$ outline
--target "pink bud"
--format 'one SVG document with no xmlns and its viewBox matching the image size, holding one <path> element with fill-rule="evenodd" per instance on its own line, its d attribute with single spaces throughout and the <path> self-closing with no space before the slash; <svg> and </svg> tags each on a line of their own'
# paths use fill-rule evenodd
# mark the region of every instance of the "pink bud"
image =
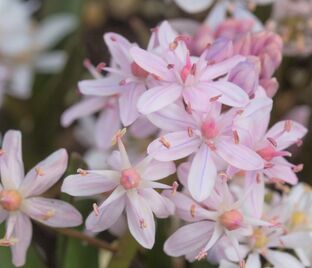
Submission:
<svg viewBox="0 0 312 268">
<path fill-rule="evenodd" d="M 231 231 L 240 228 L 243 222 L 243 216 L 238 210 L 234 209 L 233 210 L 227 211 L 222 214 L 219 218 L 220 223 L 227 229 Z"/>
<path fill-rule="evenodd" d="M 141 178 L 138 172 L 133 168 L 129 168 L 122 171 L 121 176 L 120 184 L 127 190 L 138 187 L 140 183 L 141 179 Z"/>
</svg>

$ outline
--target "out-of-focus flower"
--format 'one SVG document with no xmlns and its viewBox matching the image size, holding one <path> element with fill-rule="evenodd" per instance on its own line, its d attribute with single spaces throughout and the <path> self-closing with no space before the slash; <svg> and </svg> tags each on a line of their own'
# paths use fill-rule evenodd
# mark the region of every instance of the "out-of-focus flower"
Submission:
<svg viewBox="0 0 312 268">
<path fill-rule="evenodd" d="M 118 132 L 115 137 L 117 144 L 118 142 L 119 152 L 114 151 L 109 161 L 114 170 L 79 170 L 80 175 L 71 175 L 65 179 L 62 187 L 62 191 L 74 196 L 91 196 L 100 193 L 114 191 L 103 202 L 100 206 L 94 205 L 94 211 L 89 216 L 86 222 L 87 229 L 96 232 L 102 231 L 108 229 L 121 217 L 124 210 L 126 211 L 128 224 L 131 233 L 138 242 L 143 246 L 147 248 L 152 248 L 155 240 L 155 224 L 153 215 L 153 211 L 157 217 L 164 218 L 173 213 L 173 204 L 166 198 L 161 196 L 154 188 L 167 189 L 172 187 L 155 181 L 171 175 L 175 172 L 175 165 L 171 162 L 160 162 L 153 160 L 149 155 L 136 165 L 132 166 L 128 158 L 128 155 L 121 140 L 122 132 Z"/>
<path fill-rule="evenodd" d="M 6 233 L 3 239 L 0 240 L 0 245 L 11 247 L 13 263 L 17 266 L 21 266 L 25 264 L 26 253 L 31 241 L 32 233 L 32 227 L 30 218 L 43 224 L 54 227 L 68 227 L 80 225 L 82 221 L 80 213 L 73 207 L 64 201 L 40 197 L 40 195 L 46 191 L 60 179 L 67 167 L 67 154 L 64 149 L 60 149 L 52 154 L 44 160 L 40 162 L 32 169 L 25 176 L 21 150 L 21 132 L 10 130 L 4 136 L 1 152 L 0 161 L 1 178 L 0 193 L 0 222 L 6 221 Z"/>
<path fill-rule="evenodd" d="M 274 2 L 274 0 L 219 0 L 214 4 L 214 0 L 198 0 L 194 1 L 190 0 L 173 0 L 185 11 L 191 13 L 195 13 L 203 11 L 212 5 L 213 7 L 206 19 L 209 25 L 213 28 L 226 18 L 228 12 L 234 17 L 240 19 L 251 19 L 255 22 L 254 29 L 258 30 L 262 29 L 262 24 L 260 21 L 252 12 L 256 7 L 258 5 L 266 5 L 270 4 Z"/>
<path fill-rule="evenodd" d="M 17 0 L 0 0 L 0 30 L 1 34 L 0 49 L 1 65 L 7 69 L 6 84 L 6 90 L 8 94 L 21 98 L 26 98 L 30 96 L 33 81 L 34 71 L 43 72 L 57 72 L 62 68 L 66 60 L 66 52 L 59 50 L 48 52 L 52 47 L 71 31 L 76 27 L 76 20 L 72 15 L 62 14 L 51 15 L 39 23 L 32 19 L 32 12 L 36 9 L 36 5 L 33 1 L 25 2 Z"/>
<path fill-rule="evenodd" d="M 312 11 L 312 4 L 310 0 L 276 0 L 273 6 L 273 10 L 271 18 L 268 23 L 268 27 L 281 35 L 285 44 L 284 48 L 284 52 L 286 55 L 295 56 L 297 55 L 302 56 L 309 56 L 312 52 L 312 19 L 311 15 Z"/>
</svg>

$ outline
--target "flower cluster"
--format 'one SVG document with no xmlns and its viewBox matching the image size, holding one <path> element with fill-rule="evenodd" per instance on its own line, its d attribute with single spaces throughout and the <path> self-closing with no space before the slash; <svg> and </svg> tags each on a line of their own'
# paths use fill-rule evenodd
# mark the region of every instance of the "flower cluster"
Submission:
<svg viewBox="0 0 312 268">
<path fill-rule="evenodd" d="M 94 133 L 100 148 L 109 149 L 111 140 L 118 145 L 119 151 L 113 151 L 107 162 L 113 169 L 97 170 L 78 170 L 79 175 L 72 175 L 66 178 L 61 190 L 73 196 L 91 196 L 103 193 L 109 193 L 100 205 L 94 204 L 92 212 L 86 222 L 87 229 L 96 232 L 107 230 L 126 216 L 131 235 L 145 248 L 152 248 L 155 237 L 155 225 L 153 215 L 160 218 L 174 214 L 187 223 L 176 231 L 165 243 L 164 250 L 170 256 L 184 256 L 190 261 L 207 258 L 211 262 L 219 263 L 221 267 L 256 267 L 261 267 L 260 255 L 276 267 L 303 267 L 308 261 L 308 254 L 304 245 L 297 242 L 305 235 L 308 245 L 312 243 L 308 233 L 310 221 L 301 209 L 306 209 L 307 201 L 295 194 L 300 190 L 302 195 L 307 195 L 303 185 L 297 186 L 289 193 L 289 186 L 298 184 L 297 173 L 303 169 L 303 164 L 295 165 L 286 160 L 292 154 L 286 149 L 295 144 L 299 147 L 307 130 L 303 125 L 291 120 L 280 121 L 269 128 L 272 99 L 279 86 L 273 75 L 281 61 L 282 41 L 278 35 L 267 31 L 253 32 L 253 23 L 248 20 L 229 19 L 223 22 L 214 30 L 204 26 L 194 27 L 186 34 L 181 24 L 173 22 L 173 27 L 166 20 L 153 29 L 147 48 L 143 49 L 115 33 L 105 33 L 104 39 L 112 57 L 110 66 L 103 63 L 94 68 L 88 60 L 85 64 L 96 79 L 79 81 L 79 90 L 84 96 L 83 100 L 66 111 L 62 118 L 63 125 L 70 125 L 74 120 L 100 111 Z M 130 161 L 122 139 L 126 129 L 115 131 L 122 126 L 130 128 L 130 133 L 135 137 L 158 136 L 147 146 L 147 156 L 134 165 Z M 179 160 L 177 171 L 178 180 L 170 186 L 155 181 L 175 174 L 175 160 Z M 293 250 L 300 259 L 280 250 L 285 248 Z M 164 189 L 161 195 L 155 188 Z M 293 210 L 288 209 L 291 202 Z M 297 208 L 302 203 L 304 208 Z"/>
</svg>

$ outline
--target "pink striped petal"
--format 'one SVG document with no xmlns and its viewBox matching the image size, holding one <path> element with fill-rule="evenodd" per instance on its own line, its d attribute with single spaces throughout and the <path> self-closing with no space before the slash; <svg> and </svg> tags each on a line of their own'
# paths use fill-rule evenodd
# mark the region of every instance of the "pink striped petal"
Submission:
<svg viewBox="0 0 312 268">
<path fill-rule="evenodd" d="M 82 222 L 82 217 L 78 210 L 69 204 L 63 201 L 55 199 L 51 199 L 39 197 L 32 197 L 24 200 L 22 207 L 22 211 L 33 219 L 46 225 L 54 227 L 72 227 L 80 225 Z"/>
<path fill-rule="evenodd" d="M 174 162 L 161 162 L 156 160 L 152 160 L 146 167 L 141 169 L 141 177 L 146 180 L 152 180 L 150 181 L 159 180 L 168 177 L 168 176 L 173 174 L 176 172 L 176 168 Z"/>
<path fill-rule="evenodd" d="M 143 114 L 149 114 L 156 111 L 160 110 L 165 107 L 174 102 L 181 96 L 182 89 L 180 85 L 174 83 L 172 84 L 162 84 L 164 85 L 154 87 L 148 90 L 142 94 L 138 101 L 137 106 L 139 111 Z"/>
<path fill-rule="evenodd" d="M 180 132 L 175 132 L 165 135 L 161 138 L 156 139 L 148 146 L 147 150 L 149 154 L 157 160 L 162 161 L 170 161 L 180 159 L 185 157 L 193 153 L 197 149 L 201 142 L 199 138 L 195 135 L 190 137 L 188 131 L 178 131 Z M 166 146 L 162 143 L 162 139 L 168 142 Z"/>
<path fill-rule="evenodd" d="M 206 144 L 202 144 L 200 148 L 193 159 L 188 177 L 188 189 L 194 199 L 198 201 L 202 201 L 208 198 L 210 194 L 214 187 L 217 176 L 217 171 L 216 166 L 211 156 L 211 153 L 208 148 Z"/>
<path fill-rule="evenodd" d="M 22 157 L 22 139 L 20 131 L 10 130 L 5 133 L 3 140 L 2 147 L 3 153 L 0 157 L 1 179 L 3 187 L 7 189 L 14 189 L 18 188 L 24 177 L 24 167 Z"/>
<path fill-rule="evenodd" d="M 67 153 L 65 149 L 60 149 L 55 152 L 39 163 L 33 168 L 28 172 L 25 178 L 21 184 L 20 189 L 24 196 L 30 196 L 39 195 L 43 193 L 47 190 L 58 181 L 63 174 L 67 168 L 68 157 Z"/>
<path fill-rule="evenodd" d="M 144 198 L 140 196 L 137 192 L 133 191 L 127 192 L 128 200 L 126 208 L 127 218 L 129 229 L 134 238 L 144 247 L 150 249 L 153 247 L 155 239 L 155 224 L 153 214 L 151 209 L 147 203 L 146 203 Z"/>
<path fill-rule="evenodd" d="M 62 187 L 61 191 L 74 196 L 90 196 L 110 191 L 114 189 L 119 183 L 120 173 L 116 171 L 105 170 L 107 171 L 102 171 L 102 174 L 97 174 L 91 173 L 93 174 L 79 175 L 71 175 L 65 178 Z"/>
<path fill-rule="evenodd" d="M 121 215 L 125 207 L 125 196 L 121 196 L 121 197 L 104 206 L 101 206 L 99 210 L 99 215 L 96 215 L 94 211 L 90 214 L 86 220 L 86 228 L 91 231 L 94 232 L 100 232 L 106 230 L 115 224 Z"/>
</svg>

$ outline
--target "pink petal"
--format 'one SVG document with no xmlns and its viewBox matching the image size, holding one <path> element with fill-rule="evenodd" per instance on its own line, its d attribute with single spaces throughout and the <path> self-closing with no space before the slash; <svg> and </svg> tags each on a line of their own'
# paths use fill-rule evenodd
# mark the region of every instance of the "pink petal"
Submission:
<svg viewBox="0 0 312 268">
<path fill-rule="evenodd" d="M 60 149 L 55 152 L 39 163 L 33 168 L 28 172 L 25 178 L 21 184 L 20 189 L 24 196 L 30 196 L 39 195 L 43 193 L 47 190 L 58 181 L 63 174 L 67 168 L 68 157 L 67 153 L 65 149 Z"/>
<path fill-rule="evenodd" d="M 144 198 L 140 196 L 137 192 L 131 191 L 127 193 L 128 197 L 127 206 L 126 205 L 127 218 L 129 229 L 134 238 L 144 247 L 150 249 L 153 247 L 155 239 L 155 224 L 153 214 L 151 209 L 147 203 L 145 202 Z"/>
<path fill-rule="evenodd" d="M 168 176 L 173 174 L 176 172 L 176 168 L 174 162 L 161 162 L 156 160 L 152 160 L 146 167 L 147 168 L 142 168 L 141 175 L 142 178 L 146 180 L 150 180 L 154 181 L 155 180 L 159 180 L 168 177 Z"/>
<path fill-rule="evenodd" d="M 79 175 L 71 175 L 65 178 L 61 191 L 73 196 L 90 196 L 110 191 L 116 187 L 119 183 L 120 173 L 116 171 L 104 170 L 101 175 L 92 173 L 93 174 Z"/>
<path fill-rule="evenodd" d="M 167 66 L 168 64 L 160 57 L 155 54 L 146 51 L 142 49 L 137 47 L 132 47 L 134 48 L 130 49 L 130 53 L 136 63 L 142 68 L 148 72 L 155 75 L 159 77 L 160 80 L 169 81 L 173 80 L 175 78 L 174 77 L 173 73 L 168 70 Z"/>
<path fill-rule="evenodd" d="M 248 257 L 246 263 L 246 268 L 261 268 L 261 266 L 260 255 L 257 253 L 250 253 Z"/>
<path fill-rule="evenodd" d="M 199 204 L 190 197 L 187 195 L 179 192 L 173 193 L 172 190 L 164 190 L 162 194 L 172 201 L 176 207 L 176 213 L 182 220 L 190 222 L 200 221 L 210 219 L 216 216 L 216 212 L 211 212 L 205 209 Z"/>
<path fill-rule="evenodd" d="M 146 138 L 158 132 L 158 128 L 151 123 L 147 118 L 146 116 L 140 116 L 130 127 L 129 131 L 130 133 L 133 137 L 141 139 L 142 138 Z"/>
<path fill-rule="evenodd" d="M 168 238 L 164 245 L 164 249 L 165 253 L 171 256 L 176 257 L 182 256 L 188 254 L 189 252 L 200 251 L 208 241 L 211 236 L 213 230 L 214 224 L 207 221 L 198 222 L 186 225 L 180 228 L 172 235 Z"/>
<path fill-rule="evenodd" d="M 191 162 L 187 161 L 189 162 L 185 162 L 179 165 L 177 169 L 177 173 L 179 181 L 181 182 L 184 187 L 188 187 L 187 186 L 188 175 L 190 170 L 191 164 Z"/>
<path fill-rule="evenodd" d="M 171 104 L 156 112 L 152 113 L 147 116 L 150 121 L 159 128 L 163 130 L 170 131 L 185 130 L 189 127 L 195 128 L 196 126 L 193 119 L 190 114 L 187 113 L 184 108 L 176 104 Z"/>
<path fill-rule="evenodd" d="M 137 105 L 139 97 L 145 92 L 145 87 L 142 85 L 135 83 L 131 83 L 130 85 L 126 85 L 123 89 L 124 91 L 119 98 L 119 107 L 121 120 L 124 126 L 128 126 L 132 124 L 138 117 L 139 113 L 137 109 Z"/>
<path fill-rule="evenodd" d="M 297 184 L 298 182 L 298 178 L 297 176 L 289 165 L 289 163 L 285 164 L 283 162 L 287 160 L 280 158 L 278 163 L 275 158 L 275 160 L 273 163 L 273 167 L 265 169 L 264 172 L 264 173 L 267 177 L 281 180 L 293 185 Z"/>
<path fill-rule="evenodd" d="M 4 188 L 9 189 L 14 189 L 18 188 L 24 177 L 24 167 L 22 159 L 22 143 L 21 138 L 22 140 L 21 131 L 10 130 L 5 133 L 3 140 L 2 147 L 3 153 L 0 158 L 1 178 L 2 183 Z"/>
<path fill-rule="evenodd" d="M 266 135 L 266 137 L 273 138 L 277 143 L 277 149 L 280 150 L 284 149 L 295 143 L 306 135 L 307 131 L 307 129 L 302 125 L 294 121 L 289 120 L 285 120 L 277 123 L 270 128 Z M 290 131 L 285 131 L 285 124 L 286 124 L 289 123 L 290 127 Z"/>
<path fill-rule="evenodd" d="M 167 198 L 161 195 L 156 191 L 155 190 L 146 188 L 147 189 L 141 189 L 139 193 L 144 199 L 145 201 L 155 214 L 158 218 L 166 218 L 173 214 L 175 209 L 173 203 Z"/>
<path fill-rule="evenodd" d="M 69 108 L 62 114 L 61 119 L 61 124 L 63 127 L 67 127 L 71 125 L 74 120 L 93 114 L 102 109 L 103 109 L 106 104 L 106 99 L 105 97 L 101 98 L 97 97 L 88 97 L 83 99 Z"/>
<path fill-rule="evenodd" d="M 172 84 L 166 84 L 159 86 L 154 87 L 148 90 L 142 94 L 138 101 L 138 102 L 137 106 L 139 111 L 143 114 L 147 114 L 158 111 L 172 103 L 176 101 L 181 95 L 182 89 L 180 85 L 174 83 Z"/>
<path fill-rule="evenodd" d="M 207 91 L 212 90 L 216 91 L 220 95 L 221 95 L 218 100 L 220 102 L 226 105 L 233 107 L 243 107 L 247 105 L 249 101 L 249 97 L 248 97 L 247 93 L 238 86 L 233 83 L 226 81 L 217 81 L 215 82 L 211 82 L 206 84 Z"/>
<path fill-rule="evenodd" d="M 22 208 L 22 211 L 33 219 L 46 225 L 54 227 L 72 227 L 80 225 L 82 222 L 82 217 L 78 210 L 71 205 L 63 201 L 55 199 L 51 199 L 39 197 L 32 197 L 24 200 Z"/>
<path fill-rule="evenodd" d="M 173 132 L 163 136 L 163 137 L 168 143 L 168 147 L 164 146 L 161 141 L 161 137 L 155 140 L 148 146 L 147 150 L 149 154 L 157 160 L 162 161 L 170 161 L 180 159 L 185 157 L 196 151 L 201 142 L 199 138 L 195 135 L 190 137 L 188 131 L 181 131 L 177 132 Z"/>
<path fill-rule="evenodd" d="M 88 218 L 86 220 L 86 225 L 87 229 L 93 232 L 100 232 L 106 230 L 115 224 L 121 215 L 125 207 L 125 200 L 126 200 L 125 196 L 123 196 L 119 198 L 104 206 L 101 206 L 99 210 L 99 215 L 97 215 L 93 212 L 89 214 Z"/>
<path fill-rule="evenodd" d="M 99 148 L 104 150 L 110 148 L 112 144 L 112 139 L 115 133 L 120 129 L 121 125 L 121 123 L 119 117 L 119 110 L 117 105 L 113 105 L 113 106 L 108 107 L 102 112 L 100 114 L 97 120 L 95 128 L 95 138 L 96 144 Z M 106 127 L 109 126 L 111 127 Z"/>
<path fill-rule="evenodd" d="M 79 82 L 78 85 L 80 92 L 85 95 L 98 96 L 111 96 L 117 94 L 119 94 L 122 89 L 122 88 L 119 84 L 120 81 L 115 77 L 113 76 L 103 78 L 99 79 L 85 80 Z"/>
<path fill-rule="evenodd" d="M 214 162 L 211 156 L 211 153 L 208 148 L 206 144 L 202 144 L 200 148 L 196 154 L 192 162 L 190 171 L 188 177 L 188 189 L 194 199 L 198 201 L 202 201 L 208 198 L 215 184 L 217 176 L 217 170 Z"/>
<path fill-rule="evenodd" d="M 235 167 L 239 168 L 243 170 L 256 170 L 264 168 L 264 162 L 262 158 L 255 152 L 242 144 L 236 144 L 227 138 L 220 138 L 216 143 L 216 149 L 217 147 L 216 153 L 227 162 Z"/>
<path fill-rule="evenodd" d="M 17 213 L 10 215 L 10 216 L 7 223 L 7 229 L 9 228 L 13 228 L 13 232 L 11 237 L 18 239 L 17 243 L 13 246 L 11 246 L 12 257 L 12 261 L 15 266 L 22 266 L 25 264 L 26 258 L 27 250 L 31 242 L 32 234 L 32 225 L 30 220 L 25 214 L 18 212 Z M 13 226 L 8 226 L 11 225 Z"/>
</svg>

